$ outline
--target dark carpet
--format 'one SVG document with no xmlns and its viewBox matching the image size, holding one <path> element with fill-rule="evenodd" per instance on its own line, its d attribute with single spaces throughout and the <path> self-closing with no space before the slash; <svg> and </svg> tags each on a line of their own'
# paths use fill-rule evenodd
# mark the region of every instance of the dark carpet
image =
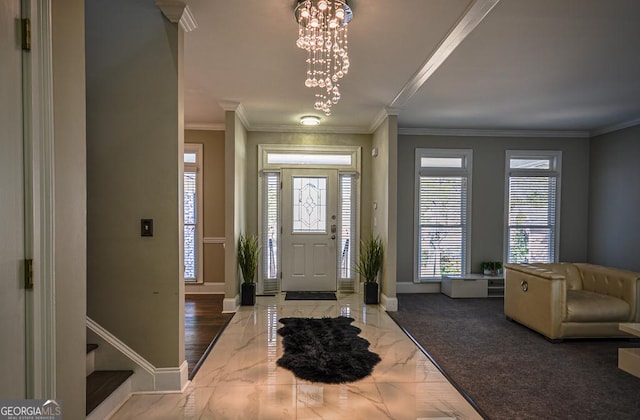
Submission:
<svg viewBox="0 0 640 420">
<path fill-rule="evenodd" d="M 566 340 L 560 343 L 550 343 L 541 335 L 505 318 L 502 298 L 478 299 L 452 299 L 441 294 L 398 294 L 399 311 L 388 314 L 421 345 L 459 389 L 467 394 L 487 417 L 494 419 L 640 419 L 640 379 L 616 368 L 618 347 L 640 347 L 640 341 L 627 339 L 583 340 Z"/>
<path fill-rule="evenodd" d="M 337 300 L 335 293 L 331 292 L 286 292 L 285 300 Z"/>
<path fill-rule="evenodd" d="M 313 382 L 319 382 L 332 384 L 354 382 L 370 375 L 375 365 L 381 360 L 378 355 L 368 350 L 370 343 L 357 335 L 362 331 L 351 324 L 355 319 L 347 317 L 337 317 L 335 318 L 283 318 L 278 321 L 285 325 L 278 329 L 278 334 L 283 337 L 284 355 L 277 361 L 277 365 L 293 372 L 296 377 Z"/>
</svg>

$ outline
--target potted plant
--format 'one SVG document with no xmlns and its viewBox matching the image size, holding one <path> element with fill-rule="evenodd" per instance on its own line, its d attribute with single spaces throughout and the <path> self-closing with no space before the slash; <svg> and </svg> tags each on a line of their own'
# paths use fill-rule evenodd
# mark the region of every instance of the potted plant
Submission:
<svg viewBox="0 0 640 420">
<path fill-rule="evenodd" d="M 484 275 L 492 276 L 496 276 L 500 274 L 501 274 L 502 268 L 502 262 L 498 261 L 489 261 L 485 262 L 481 262 L 481 269 Z"/>
<path fill-rule="evenodd" d="M 243 278 L 241 300 L 241 305 L 255 305 L 256 288 L 255 281 L 260 253 L 259 241 L 257 235 L 248 235 L 240 234 L 237 246 L 237 259 Z"/>
<path fill-rule="evenodd" d="M 361 247 L 359 259 L 353 270 L 360 275 L 364 280 L 364 304 L 378 304 L 378 285 L 377 280 L 378 274 L 382 266 L 384 253 L 382 240 L 377 236 L 372 236 L 366 240 L 361 240 Z"/>
</svg>

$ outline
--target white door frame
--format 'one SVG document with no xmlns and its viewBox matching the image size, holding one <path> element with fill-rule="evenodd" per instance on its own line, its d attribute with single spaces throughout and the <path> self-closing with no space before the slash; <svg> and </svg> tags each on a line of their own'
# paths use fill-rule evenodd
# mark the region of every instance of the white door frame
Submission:
<svg viewBox="0 0 640 420">
<path fill-rule="evenodd" d="M 360 231 L 361 179 L 361 159 L 362 148 L 358 146 L 316 145 L 274 144 L 258 144 L 258 151 L 258 233 L 261 237 L 263 229 L 264 189 L 262 178 L 265 172 L 276 172 L 282 174 L 283 169 L 287 168 L 332 169 L 338 169 L 338 177 L 342 174 L 351 174 L 355 176 L 355 184 L 356 192 L 355 199 L 356 203 L 355 238 L 359 238 Z M 333 155 L 350 156 L 349 162 L 337 165 L 318 165 L 287 163 L 273 163 L 269 161 L 269 154 L 300 154 L 323 155 Z M 258 282 L 260 291 L 264 286 L 264 267 L 261 254 Z M 359 251 L 359 240 L 355 240 L 352 248 L 357 256 Z M 338 284 L 341 279 L 337 278 Z"/>
<path fill-rule="evenodd" d="M 31 22 L 31 51 L 23 52 L 24 74 L 24 131 L 25 153 L 25 231 L 25 257 L 33 259 L 34 288 L 27 291 L 27 398 L 42 399 L 56 399 L 56 347 L 55 324 L 55 284 L 54 171 L 53 79 L 52 57 L 51 0 L 21 0 L 23 17 L 29 17 Z"/>
</svg>

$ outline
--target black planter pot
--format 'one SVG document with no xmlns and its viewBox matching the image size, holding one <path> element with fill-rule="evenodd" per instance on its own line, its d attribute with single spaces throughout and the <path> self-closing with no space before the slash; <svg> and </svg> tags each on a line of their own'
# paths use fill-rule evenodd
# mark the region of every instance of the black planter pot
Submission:
<svg viewBox="0 0 640 420">
<path fill-rule="evenodd" d="M 255 303 L 256 291 L 256 287 L 255 283 L 248 284 L 246 283 L 242 283 L 241 296 L 241 305 L 246 306 L 253 306 Z"/>
<path fill-rule="evenodd" d="M 364 304 L 378 304 L 378 283 L 368 283 L 364 282 Z"/>
</svg>

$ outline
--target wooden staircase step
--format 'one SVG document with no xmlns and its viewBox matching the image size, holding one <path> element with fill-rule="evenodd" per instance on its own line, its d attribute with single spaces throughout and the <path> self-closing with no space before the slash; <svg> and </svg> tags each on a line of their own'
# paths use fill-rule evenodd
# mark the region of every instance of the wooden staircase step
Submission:
<svg viewBox="0 0 640 420">
<path fill-rule="evenodd" d="M 88 376 L 87 375 L 86 392 L 86 414 L 88 415 L 92 411 L 133 374 L 133 371 L 129 370 L 118 370 L 116 371 L 95 371 Z"/>
<path fill-rule="evenodd" d="M 89 343 L 87 344 L 86 345 L 86 352 L 87 354 L 91 352 L 92 351 L 96 350 L 98 348 L 98 344 Z"/>
</svg>

